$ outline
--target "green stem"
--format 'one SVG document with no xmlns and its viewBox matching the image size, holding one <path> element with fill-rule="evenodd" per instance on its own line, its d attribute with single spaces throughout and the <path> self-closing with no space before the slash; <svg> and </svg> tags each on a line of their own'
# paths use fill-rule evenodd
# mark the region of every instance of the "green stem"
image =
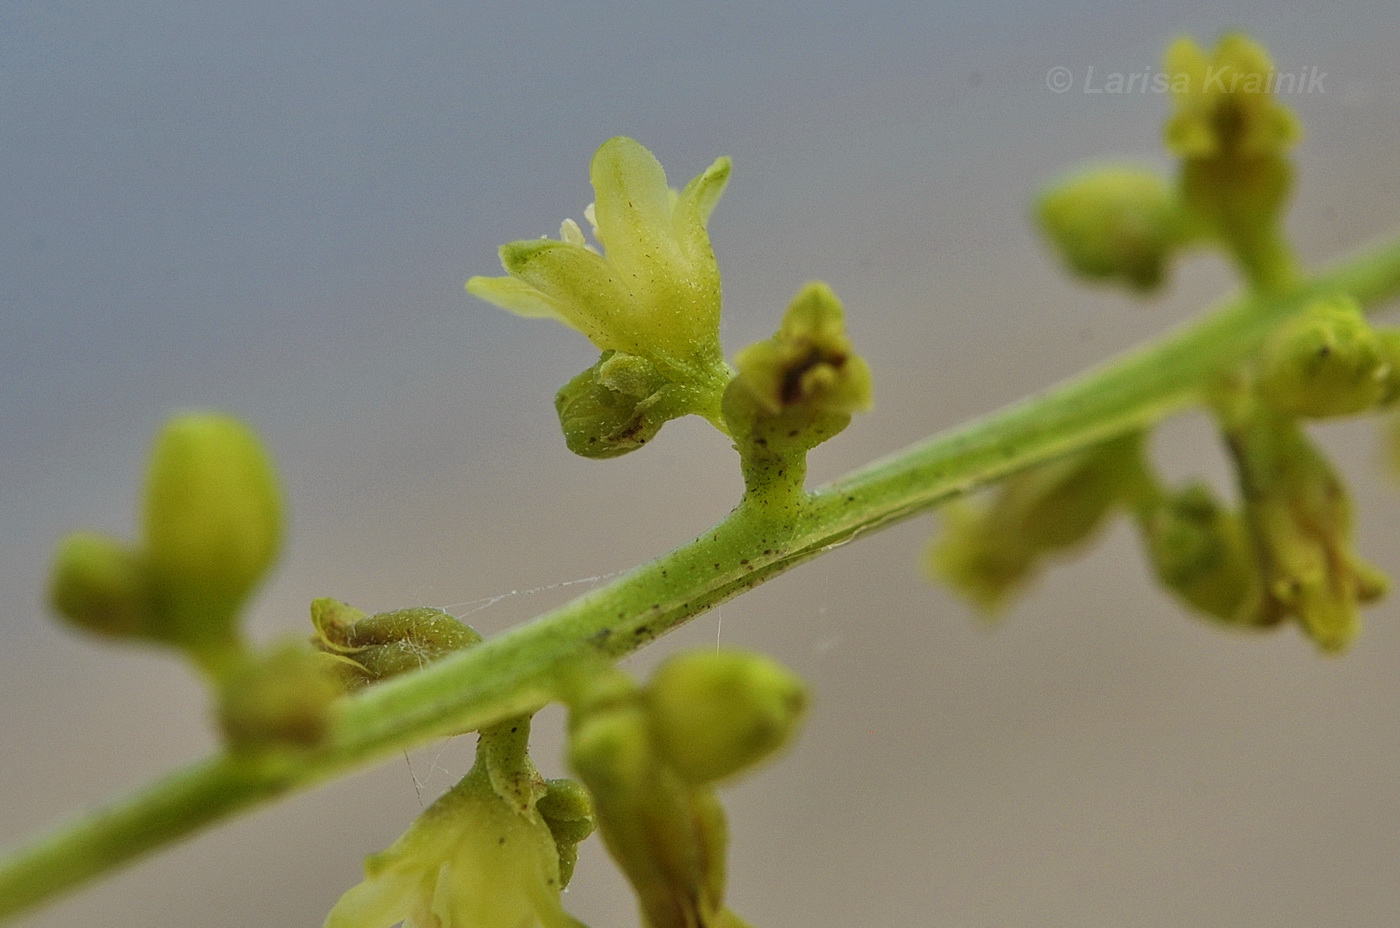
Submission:
<svg viewBox="0 0 1400 928">
<path fill-rule="evenodd" d="M 607 585 L 496 638 L 411 674 L 376 685 L 343 705 L 328 741 L 292 765 L 255 765 L 223 754 L 200 762 L 106 808 L 89 813 L 18 849 L 0 864 L 0 920 L 11 916 L 231 815 L 436 738 L 473 730 L 533 712 L 555 697 L 555 682 L 569 662 L 592 656 L 619 657 L 719 603 L 865 532 L 922 512 L 951 497 L 1019 469 L 1147 425 L 1199 399 L 1207 383 L 1247 355 L 1273 326 L 1320 293 L 1348 292 L 1369 308 L 1400 294 L 1400 240 L 1382 246 L 1284 294 L 1241 296 L 1195 324 L 1039 395 L 877 461 L 809 495 L 800 506 L 741 506 L 707 534 Z"/>
</svg>

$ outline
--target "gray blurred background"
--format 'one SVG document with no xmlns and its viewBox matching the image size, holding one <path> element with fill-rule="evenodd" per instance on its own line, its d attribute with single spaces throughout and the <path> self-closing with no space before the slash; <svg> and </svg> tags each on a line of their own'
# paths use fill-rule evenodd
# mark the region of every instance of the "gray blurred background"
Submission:
<svg viewBox="0 0 1400 928">
<path fill-rule="evenodd" d="M 1119 153 L 1165 165 L 1157 144 L 1166 98 L 1088 93 L 1107 74 L 1153 69 L 1170 37 L 1246 26 L 1270 47 L 1280 69 L 1325 71 L 1324 92 L 1290 98 L 1308 130 L 1291 229 L 1308 260 L 1323 261 L 1400 225 L 1400 12 L 1392 1 L 1030 4 L 600 4 L 69 2 L 8 0 L 0 8 L 0 717 L 0 844 L 131 788 L 210 749 L 204 697 L 184 667 L 157 654 L 99 647 L 53 624 L 41 604 L 48 554 L 59 535 L 80 526 L 131 536 L 146 444 L 170 410 L 213 405 L 248 418 L 273 448 L 291 497 L 292 535 L 281 569 L 255 605 L 258 637 L 305 631 L 308 600 L 330 594 L 372 611 L 415 603 L 447 607 L 492 634 L 696 534 L 728 511 L 740 487 L 731 450 L 700 422 L 675 423 L 638 455 L 602 464 L 570 457 L 553 421 L 552 392 L 596 356 L 573 332 L 508 316 L 464 295 L 466 276 L 497 271 L 498 244 L 548 233 L 591 200 L 586 161 L 604 138 L 628 133 L 653 149 L 679 185 L 721 154 L 734 156 L 734 180 L 711 225 L 724 277 L 728 349 L 765 336 L 800 283 L 821 276 L 846 300 L 852 332 L 876 372 L 877 408 L 813 457 L 817 482 L 1048 384 L 1185 319 L 1232 285 L 1220 261 L 1196 259 L 1152 305 L 1072 285 L 1047 259 L 1024 219 L 1036 186 L 1084 159 Z M 793 753 L 727 794 L 734 822 L 731 904 L 761 926 L 1371 926 L 1400 924 L 1400 635 L 1395 604 L 1379 605 L 1352 654 L 1325 660 L 1292 629 L 1261 637 L 1229 635 L 1186 616 L 1148 582 L 1134 535 L 1119 524 L 1088 554 L 1054 571 L 996 628 L 920 579 L 918 558 L 934 523 L 925 517 L 841 549 L 695 622 L 631 662 L 640 672 L 676 647 L 721 642 L 771 651 L 812 681 L 817 709 Z M 469 765 L 469 738 L 409 755 L 200 836 L 22 922 L 36 927 L 314 926 L 374 852 Z M 1400 494 L 1380 478 L 1373 423 L 1321 430 L 1356 490 L 1362 551 L 1400 574 Z M 632 902 L 594 841 L 565 903 L 594 927 L 636 924 Z M 1190 417 L 1159 432 L 1156 455 L 1169 475 L 1227 476 L 1208 425 Z M 558 711 L 543 716 L 536 757 L 549 774 L 561 773 Z M 1068 93 L 1046 88 L 1051 67 L 1071 69 Z"/>
</svg>

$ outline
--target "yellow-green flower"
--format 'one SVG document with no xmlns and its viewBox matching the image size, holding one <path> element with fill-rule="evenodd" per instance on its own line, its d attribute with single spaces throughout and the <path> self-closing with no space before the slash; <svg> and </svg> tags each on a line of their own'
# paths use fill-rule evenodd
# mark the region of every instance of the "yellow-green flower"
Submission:
<svg viewBox="0 0 1400 928">
<path fill-rule="evenodd" d="M 723 394 L 722 414 L 743 460 L 746 485 L 751 492 L 764 485 L 801 489 L 806 452 L 846 429 L 854 412 L 870 409 L 872 401 L 871 373 L 866 360 L 856 353 L 845 329 L 842 303 L 825 283 L 809 282 L 793 299 L 775 336 L 746 347 L 734 358 L 738 372 Z"/>
<path fill-rule="evenodd" d="M 1168 148 L 1179 157 L 1190 159 L 1225 157 L 1254 157 L 1280 154 L 1298 140 L 1301 131 L 1295 115 L 1275 99 L 1277 73 L 1266 49 L 1241 34 L 1229 34 L 1222 37 L 1210 55 L 1189 37 L 1178 38 L 1166 50 L 1164 66 L 1169 75 L 1177 110 L 1165 128 Z"/>
<path fill-rule="evenodd" d="M 560 240 L 542 239 L 512 242 L 500 248 L 500 258 L 510 277 L 474 277 L 466 283 L 468 292 L 521 316 L 554 318 L 586 335 L 600 349 L 649 359 L 671 381 L 721 385 L 728 378 L 719 341 L 720 277 L 705 225 L 728 180 L 730 159 L 720 158 L 678 193 L 669 189 L 663 169 L 651 152 L 630 138 L 619 137 L 602 144 L 591 162 L 590 175 L 597 199 L 588 217 L 604 252 L 590 248 L 576 222 L 565 220 Z"/>
<path fill-rule="evenodd" d="M 1359 605 L 1379 599 L 1386 591 L 1387 579 L 1353 551 L 1351 504 L 1345 486 L 1296 421 L 1273 410 L 1253 397 L 1226 398 L 1223 417 L 1227 441 L 1236 465 L 1244 503 L 1243 511 L 1258 555 L 1266 597 L 1262 619 L 1276 621 L 1287 616 L 1295 617 L 1315 643 L 1326 652 L 1341 652 L 1353 641 L 1360 629 Z"/>
<path fill-rule="evenodd" d="M 390 928 L 403 920 L 404 928 L 583 928 L 561 909 L 559 855 L 549 829 L 535 808 L 521 811 L 494 792 L 484 765 L 479 764 L 468 777 L 428 808 L 391 847 L 367 859 L 365 881 L 349 890 L 330 911 L 323 928 Z"/>
</svg>

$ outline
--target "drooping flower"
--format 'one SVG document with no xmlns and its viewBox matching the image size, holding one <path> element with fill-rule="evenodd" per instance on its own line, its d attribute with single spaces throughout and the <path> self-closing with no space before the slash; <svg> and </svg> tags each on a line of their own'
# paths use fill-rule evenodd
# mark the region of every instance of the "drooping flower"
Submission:
<svg viewBox="0 0 1400 928">
<path fill-rule="evenodd" d="M 1326 652 L 1341 652 L 1353 641 L 1360 629 L 1359 606 L 1382 597 L 1388 585 L 1384 575 L 1361 559 L 1353 550 L 1351 501 L 1342 481 L 1296 421 L 1246 393 L 1239 397 L 1224 397 L 1222 421 L 1228 446 L 1235 463 L 1243 501 L 1243 512 L 1254 543 L 1264 584 L 1263 620 L 1276 621 L 1289 616 L 1297 619 L 1306 633 Z"/>
<path fill-rule="evenodd" d="M 589 169 L 597 200 L 586 215 L 604 252 L 590 248 L 579 225 L 566 219 L 559 240 L 543 239 L 511 242 L 499 250 L 508 277 L 471 277 L 466 286 L 470 293 L 521 316 L 553 318 L 585 334 L 599 349 L 648 359 L 671 381 L 721 385 L 728 378 L 719 341 L 720 277 L 706 229 L 707 220 L 725 188 L 730 170 L 729 158 L 720 158 L 677 193 L 668 188 L 664 171 L 652 153 L 631 138 L 616 137 L 601 145 Z"/>
<path fill-rule="evenodd" d="M 367 859 L 365 880 L 344 894 L 328 915 L 323 928 L 390 928 L 402 920 L 405 928 L 584 928 L 563 910 L 560 900 L 561 883 L 558 848 L 546 822 L 533 807 L 523 810 L 496 794 L 485 765 L 479 763 L 467 777 L 433 804 L 389 848 Z"/>
</svg>

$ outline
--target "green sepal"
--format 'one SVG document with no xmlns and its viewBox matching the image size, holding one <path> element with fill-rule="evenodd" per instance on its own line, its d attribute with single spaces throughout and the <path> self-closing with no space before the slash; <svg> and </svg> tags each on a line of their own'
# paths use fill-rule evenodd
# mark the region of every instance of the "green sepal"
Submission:
<svg viewBox="0 0 1400 928">
<path fill-rule="evenodd" d="M 1163 281 L 1166 265 L 1187 237 L 1187 228 L 1175 193 L 1168 182 L 1154 171 L 1130 166 L 1105 166 L 1081 173 L 1054 186 L 1039 199 L 1035 213 L 1042 232 L 1072 272 L 1088 278 L 1122 283 L 1143 294 L 1158 289 Z"/>
<path fill-rule="evenodd" d="M 536 802 L 536 809 L 551 833 L 558 851 L 561 887 L 567 887 L 577 863 L 577 845 L 591 835 L 596 828 L 597 821 L 591 796 L 582 784 L 572 779 L 560 778 L 547 781 L 546 793 Z"/>
<path fill-rule="evenodd" d="M 616 457 L 638 449 L 651 440 L 666 422 L 696 410 L 697 397 L 694 390 L 683 384 L 670 383 L 646 358 L 606 350 L 596 364 L 570 380 L 556 395 L 555 408 L 569 449 L 580 456 L 598 459 Z"/>
<path fill-rule="evenodd" d="M 1384 367 L 1384 374 L 1381 378 L 1384 386 L 1377 405 L 1383 407 L 1392 407 L 1400 397 L 1400 329 L 1390 328 L 1373 329 L 1376 340 L 1376 345 Z"/>
</svg>

